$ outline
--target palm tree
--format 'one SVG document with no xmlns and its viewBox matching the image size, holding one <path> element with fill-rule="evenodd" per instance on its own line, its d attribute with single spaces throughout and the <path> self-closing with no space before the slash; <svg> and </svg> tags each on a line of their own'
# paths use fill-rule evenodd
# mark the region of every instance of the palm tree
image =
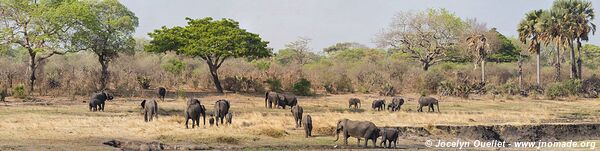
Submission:
<svg viewBox="0 0 600 151">
<path fill-rule="evenodd" d="M 519 40 L 524 43 L 527 43 L 528 39 L 529 41 L 529 51 L 535 53 L 536 55 L 536 83 L 539 87 L 540 85 L 540 51 L 541 53 L 540 46 L 540 40 L 541 30 L 536 29 L 537 24 L 540 22 L 540 18 L 545 11 L 540 9 L 541 10 L 536 10 L 529 12 L 526 14 L 524 19 L 519 23 L 517 31 L 518 31 L 519 35 Z"/>
<path fill-rule="evenodd" d="M 595 15 L 591 2 L 587 1 L 575 0 L 574 3 L 576 3 L 573 11 L 573 18 L 575 21 L 575 25 L 576 25 L 574 33 L 577 44 L 578 55 L 577 62 L 577 69 L 578 73 L 577 74 L 578 78 L 582 78 L 582 74 L 581 45 L 582 47 L 581 41 L 589 41 L 589 34 L 591 31 L 593 35 L 596 29 L 596 25 L 591 21 L 594 19 Z"/>
<path fill-rule="evenodd" d="M 553 9 L 541 14 L 540 20 L 536 26 L 536 30 L 540 33 L 539 38 L 547 45 L 554 44 L 556 50 L 555 54 L 556 56 L 555 65 L 554 63 L 556 69 L 555 74 L 555 80 L 559 82 L 561 75 L 561 60 L 562 62 L 561 53 L 561 49 L 563 45 L 567 42 L 568 36 L 568 32 L 565 28 L 566 23 L 562 21 L 563 13 L 564 15 L 564 10 L 560 9 Z"/>
<path fill-rule="evenodd" d="M 476 54 L 476 58 L 475 61 L 476 65 L 479 61 L 481 64 L 481 83 L 485 83 L 485 63 L 487 54 L 489 50 L 485 48 L 489 48 L 489 44 L 487 43 L 487 39 L 485 35 L 483 34 L 476 34 L 471 36 L 467 37 L 466 41 L 473 54 Z"/>
<path fill-rule="evenodd" d="M 556 38 L 560 38 L 564 43 L 565 47 L 570 48 L 569 54 L 571 67 L 570 78 L 578 78 L 578 74 L 576 62 L 575 51 L 573 47 L 573 41 L 575 38 L 575 33 L 577 25 L 576 26 L 575 14 L 574 12 L 577 6 L 581 2 L 577 0 L 556 0 L 553 4 L 551 11 L 553 16 L 555 20 L 558 24 L 554 24 L 559 32 L 554 33 L 558 35 L 552 35 Z"/>
</svg>

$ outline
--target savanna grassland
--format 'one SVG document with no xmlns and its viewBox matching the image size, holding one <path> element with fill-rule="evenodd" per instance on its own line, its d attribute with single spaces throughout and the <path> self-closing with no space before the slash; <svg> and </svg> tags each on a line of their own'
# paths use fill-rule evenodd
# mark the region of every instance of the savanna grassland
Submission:
<svg viewBox="0 0 600 151">
<path fill-rule="evenodd" d="M 475 97 L 469 100 L 450 97 L 441 97 L 440 109 L 442 113 L 416 113 L 416 95 L 406 95 L 409 101 L 404 104 L 400 112 L 378 111 L 370 110 L 370 103 L 374 98 L 383 98 L 376 95 L 351 94 L 343 95 L 327 95 L 299 98 L 300 105 L 304 107 L 305 113 L 313 116 L 314 130 L 314 137 L 304 138 L 303 130 L 294 126 L 292 117 L 289 109 L 265 109 L 264 96 L 258 95 L 234 94 L 219 95 L 210 93 L 197 93 L 202 103 L 211 111 L 215 101 L 224 98 L 230 100 L 232 105 L 230 111 L 234 113 L 233 124 L 219 127 L 206 125 L 193 129 L 185 129 L 183 113 L 185 108 L 184 99 L 167 98 L 164 102 L 158 102 L 160 107 L 158 119 L 148 123 L 144 123 L 139 104 L 142 98 L 120 98 L 107 102 L 105 112 L 90 112 L 85 98 L 42 97 L 34 101 L 23 101 L 12 97 L 0 106 L 0 141 L 0 150 L 68 150 L 76 148 L 80 150 L 109 150 L 113 148 L 101 143 L 113 139 L 135 140 L 148 142 L 155 141 L 173 145 L 194 145 L 203 144 L 218 149 L 256 149 L 309 148 L 318 149 L 331 148 L 342 141 L 334 142 L 334 128 L 337 120 L 343 118 L 372 121 L 378 126 L 418 126 L 427 127 L 433 125 L 514 125 L 548 123 L 591 123 L 600 121 L 600 114 L 597 107 L 600 102 L 588 99 L 578 99 L 558 101 L 552 100 L 540 100 L 516 97 Z M 411 148 L 421 144 L 418 139 L 404 138 L 400 140 L 400 148 Z M 361 109 L 349 110 L 347 100 L 351 97 L 359 97 L 363 103 Z M 350 139 L 352 145 L 356 139 Z"/>
</svg>

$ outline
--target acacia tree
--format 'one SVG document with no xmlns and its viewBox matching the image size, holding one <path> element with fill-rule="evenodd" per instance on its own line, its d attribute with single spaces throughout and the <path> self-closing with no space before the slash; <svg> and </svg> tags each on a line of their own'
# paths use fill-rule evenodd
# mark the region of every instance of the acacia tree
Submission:
<svg viewBox="0 0 600 151">
<path fill-rule="evenodd" d="M 74 46 L 80 49 L 92 51 L 98 58 L 101 67 L 100 90 L 106 90 L 109 77 L 109 62 L 113 59 L 117 57 L 119 52 L 133 50 L 135 46 L 135 41 L 132 35 L 138 25 L 138 18 L 126 7 L 116 0 L 88 0 L 90 1 L 82 1 L 90 11 L 85 18 L 81 20 L 83 24 L 82 28 L 77 29 L 72 42 Z"/>
<path fill-rule="evenodd" d="M 224 93 L 219 79 L 218 70 L 226 59 L 242 57 L 253 59 L 271 56 L 272 52 L 267 47 L 268 42 L 261 39 L 258 34 L 251 33 L 239 27 L 239 23 L 231 19 L 214 20 L 209 17 L 201 19 L 196 19 L 186 18 L 188 25 L 183 27 L 178 26 L 171 28 L 163 27 L 148 34 L 152 39 L 146 47 L 146 51 L 153 52 L 157 52 L 174 51 L 178 54 L 182 54 L 191 57 L 203 59 L 207 63 L 216 88 L 218 93 Z"/>
<path fill-rule="evenodd" d="M 0 43 L 4 43 L 14 47 L 24 48 L 29 56 L 29 93 L 33 92 L 36 79 L 36 71 L 41 63 L 53 55 L 62 54 L 72 50 L 65 49 L 63 41 L 67 41 L 71 37 L 69 33 L 73 31 L 74 27 L 78 26 L 80 22 L 81 13 L 85 13 L 84 7 L 75 1 L 47 0 L 38 0 L 34 1 L 28 0 L 0 0 Z"/>
<path fill-rule="evenodd" d="M 459 36 L 467 28 L 466 23 L 461 20 L 458 16 L 444 9 L 428 9 L 427 11 L 417 12 L 418 13 L 408 12 L 402 12 L 396 15 L 387 29 L 383 33 L 379 34 L 376 40 L 380 47 L 389 48 L 395 50 L 399 50 L 405 53 L 409 54 L 410 58 L 420 62 L 423 70 L 427 70 L 433 65 L 445 60 L 448 52 L 454 50 L 459 41 Z"/>
</svg>

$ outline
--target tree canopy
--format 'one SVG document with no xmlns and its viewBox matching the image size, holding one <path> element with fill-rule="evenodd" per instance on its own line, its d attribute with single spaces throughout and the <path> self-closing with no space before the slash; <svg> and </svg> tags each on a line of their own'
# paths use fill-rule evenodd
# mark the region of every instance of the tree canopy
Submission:
<svg viewBox="0 0 600 151">
<path fill-rule="evenodd" d="M 244 58 L 254 59 L 271 56 L 272 52 L 267 47 L 268 42 L 261 39 L 259 35 L 247 31 L 239 27 L 239 23 L 231 19 L 214 20 L 210 17 L 197 19 L 186 18 L 188 25 L 181 27 L 180 26 L 169 28 L 164 26 L 148 34 L 152 39 L 146 47 L 146 51 L 153 52 L 160 52 L 173 51 L 179 54 L 191 57 L 198 57 L 204 60 L 208 65 L 216 87 L 218 92 L 223 92 L 218 76 L 217 70 L 223 63 L 226 59 L 231 58 L 246 57 Z"/>
</svg>

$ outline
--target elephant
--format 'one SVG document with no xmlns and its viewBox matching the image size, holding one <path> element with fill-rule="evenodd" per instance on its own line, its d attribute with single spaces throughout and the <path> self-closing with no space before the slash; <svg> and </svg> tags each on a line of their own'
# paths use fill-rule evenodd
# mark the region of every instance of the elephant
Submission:
<svg viewBox="0 0 600 151">
<path fill-rule="evenodd" d="M 166 88 L 162 87 L 159 87 L 158 90 L 159 98 L 162 100 L 160 101 L 164 101 L 167 91 Z"/>
<path fill-rule="evenodd" d="M 291 111 L 294 117 L 294 121 L 296 125 L 296 128 L 301 127 L 302 121 L 303 108 L 301 106 L 297 105 L 292 107 Z"/>
<path fill-rule="evenodd" d="M 225 117 L 226 119 L 226 123 L 230 125 L 232 124 L 232 113 L 230 112 L 228 113 L 227 114 Z"/>
<path fill-rule="evenodd" d="M 399 131 L 397 129 L 391 128 L 384 128 L 380 129 L 380 134 L 382 138 L 382 140 L 380 144 L 381 147 L 385 147 L 389 148 L 392 146 L 391 144 L 393 143 L 393 148 L 396 148 L 396 144 L 398 140 L 399 135 Z"/>
<path fill-rule="evenodd" d="M 422 107 L 424 106 L 428 106 L 429 110 L 427 111 L 431 112 L 433 110 L 434 113 L 435 111 L 434 106 L 438 106 L 437 107 L 438 112 L 440 112 L 439 107 L 439 101 L 436 99 L 432 97 L 427 97 L 423 96 L 421 97 L 420 97 L 418 102 L 419 104 L 419 108 L 416 110 L 419 112 L 423 112 Z"/>
<path fill-rule="evenodd" d="M 385 106 L 385 100 L 381 99 L 379 100 L 374 100 L 372 104 L 372 109 L 379 111 L 384 110 Z"/>
<path fill-rule="evenodd" d="M 203 125 L 207 124 L 206 123 L 206 110 L 204 106 L 205 105 L 202 105 L 198 99 L 189 99 L 187 103 L 187 110 L 186 108 L 185 115 L 186 120 L 185 124 L 187 129 L 188 127 L 188 123 L 191 118 L 192 122 L 192 128 L 195 128 L 195 126 L 199 126 L 200 115 L 203 119 Z"/>
<path fill-rule="evenodd" d="M 373 141 L 373 146 L 377 147 L 377 138 L 379 138 L 379 128 L 372 123 L 374 122 L 364 121 L 354 121 L 347 119 L 342 119 L 337 122 L 337 127 L 335 131 L 336 135 L 335 141 L 337 142 L 339 140 L 340 136 L 340 132 L 343 134 L 344 138 L 344 144 L 348 146 L 348 138 L 350 137 L 354 137 L 358 140 L 357 144 L 360 145 L 360 139 L 363 138 L 365 139 L 365 143 L 364 147 L 367 147 L 367 143 L 369 142 L 369 139 Z"/>
<path fill-rule="evenodd" d="M 158 105 L 156 101 L 157 100 L 146 101 L 148 100 L 144 100 L 141 102 L 141 106 L 143 110 L 144 114 L 144 120 L 145 122 L 152 121 L 153 119 L 153 117 L 158 118 Z"/>
<path fill-rule="evenodd" d="M 279 97 L 277 105 L 282 108 L 285 109 L 286 107 L 286 105 L 292 107 L 297 105 L 298 103 L 297 99 L 295 95 L 280 94 L 278 95 Z"/>
<path fill-rule="evenodd" d="M 303 122 L 305 133 L 305 137 L 307 138 L 312 136 L 312 129 L 313 125 L 312 123 L 312 119 L 310 115 L 305 115 L 303 119 L 304 120 Z"/>
<path fill-rule="evenodd" d="M 268 108 L 272 108 L 273 104 L 276 106 L 277 106 L 279 98 L 279 94 L 276 92 L 274 92 L 270 91 L 272 92 L 267 92 L 265 95 L 265 107 Z"/>
<path fill-rule="evenodd" d="M 214 109 L 214 114 L 216 122 L 215 122 L 217 127 L 219 124 L 219 118 L 222 125 L 223 124 L 225 116 L 227 115 L 229 111 L 230 105 L 229 101 L 225 100 L 217 100 L 219 101 L 215 102 Z"/>
<path fill-rule="evenodd" d="M 0 91 L 0 102 L 5 102 L 6 100 L 5 99 L 8 95 L 7 90 L 6 89 L 2 89 L 4 90 Z"/>
<path fill-rule="evenodd" d="M 398 111 L 402 108 L 401 107 L 404 103 L 405 102 L 403 98 L 401 97 L 395 97 L 391 100 L 393 101 L 389 104 L 388 103 L 387 109 L 391 111 Z"/>
<path fill-rule="evenodd" d="M 105 101 L 114 99 L 113 98 L 113 96 L 109 93 L 105 91 L 102 91 L 102 92 L 94 94 L 90 101 L 89 106 L 90 111 L 104 111 Z"/>
<path fill-rule="evenodd" d="M 213 117 L 212 116 L 209 120 L 210 127 L 211 126 L 213 126 L 215 122 L 215 118 Z"/>
<path fill-rule="evenodd" d="M 352 108 L 353 105 L 355 109 L 361 108 L 360 107 L 361 103 L 360 99 L 356 98 L 350 98 L 349 101 L 349 108 Z"/>
</svg>

